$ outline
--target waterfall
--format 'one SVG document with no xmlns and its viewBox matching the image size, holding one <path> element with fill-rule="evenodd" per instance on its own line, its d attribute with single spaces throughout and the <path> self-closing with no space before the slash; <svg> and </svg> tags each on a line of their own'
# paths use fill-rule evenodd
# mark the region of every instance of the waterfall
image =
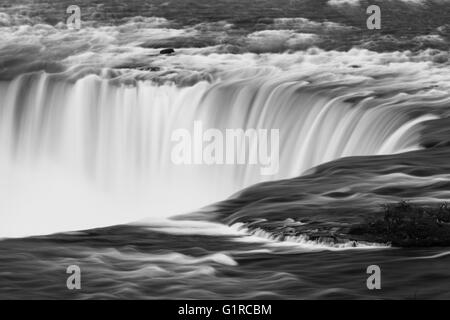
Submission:
<svg viewBox="0 0 450 320">
<path fill-rule="evenodd" d="M 42 73 L 22 74 L 11 81 L 0 81 L 0 236 L 20 235 L 79 229 L 127 222 L 146 217 L 155 218 L 187 212 L 226 198 L 240 189 L 262 181 L 295 177 L 318 164 L 347 156 L 397 153 L 418 148 L 421 123 L 436 117 L 423 113 L 410 114 L 407 105 L 397 96 L 375 98 L 369 90 L 329 83 L 318 84 L 289 77 L 231 77 L 210 83 L 205 81 L 186 87 L 142 81 L 126 84 L 97 75 L 88 75 L 76 80 L 62 79 L 62 75 Z M 192 129 L 194 121 L 201 121 L 205 127 L 221 130 L 239 128 L 280 129 L 280 171 L 274 176 L 262 176 L 257 165 L 175 165 L 169 157 L 174 143 L 170 139 L 173 131 L 180 128 Z"/>
</svg>

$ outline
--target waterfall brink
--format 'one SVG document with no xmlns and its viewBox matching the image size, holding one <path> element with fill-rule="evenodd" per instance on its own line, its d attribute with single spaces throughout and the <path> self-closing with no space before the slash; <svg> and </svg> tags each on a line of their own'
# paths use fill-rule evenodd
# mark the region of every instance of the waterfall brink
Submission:
<svg viewBox="0 0 450 320">
<path fill-rule="evenodd" d="M 232 77 L 211 83 L 203 82 L 187 87 L 172 85 L 157 85 L 149 81 L 137 81 L 132 85 L 121 84 L 96 75 L 89 75 L 75 81 L 63 80 L 60 75 L 35 73 L 21 75 L 13 80 L 0 82 L 0 220 L 0 236 L 14 236 L 71 230 L 122 223 L 146 217 L 156 218 L 187 212 L 226 198 L 240 189 L 262 181 L 295 177 L 318 164 L 347 156 L 397 153 L 418 148 L 421 123 L 436 117 L 423 112 L 409 113 L 410 107 L 398 94 L 374 99 L 372 91 L 335 83 L 314 84 L 289 77 Z M 194 121 L 202 121 L 205 128 L 228 129 L 280 129 L 280 171 L 274 176 L 262 176 L 257 165 L 176 165 L 171 162 L 172 132 L 178 128 L 192 129 Z"/>
</svg>

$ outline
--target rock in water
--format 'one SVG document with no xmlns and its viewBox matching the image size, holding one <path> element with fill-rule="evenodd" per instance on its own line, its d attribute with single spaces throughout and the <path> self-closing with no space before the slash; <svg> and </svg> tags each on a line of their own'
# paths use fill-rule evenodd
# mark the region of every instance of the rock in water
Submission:
<svg viewBox="0 0 450 320">
<path fill-rule="evenodd" d="M 169 49 L 164 49 L 160 51 L 160 54 L 171 54 L 175 53 L 175 50 L 171 48 L 167 48 Z"/>
</svg>

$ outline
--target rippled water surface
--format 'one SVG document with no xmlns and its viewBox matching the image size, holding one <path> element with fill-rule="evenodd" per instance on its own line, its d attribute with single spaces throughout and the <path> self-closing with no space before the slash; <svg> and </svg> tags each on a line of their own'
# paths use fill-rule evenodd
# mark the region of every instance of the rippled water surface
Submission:
<svg viewBox="0 0 450 320">
<path fill-rule="evenodd" d="M 312 245 L 281 243 L 255 237 L 249 237 L 241 232 L 218 224 L 178 221 L 142 226 L 120 226 L 75 233 L 4 241 L 0 242 L 0 264 L 1 286 L 0 297 L 4 299 L 24 298 L 65 299 L 79 298 L 118 299 L 167 298 L 198 299 L 348 299 L 375 299 L 379 298 L 398 299 L 448 299 L 450 252 L 448 248 L 408 249 L 381 248 L 340 250 L 316 248 Z M 382 291 L 371 291 L 366 288 L 367 267 L 373 264 L 379 265 L 382 271 Z M 82 290 L 69 291 L 66 287 L 66 268 L 74 263 L 81 268 Z"/>
</svg>

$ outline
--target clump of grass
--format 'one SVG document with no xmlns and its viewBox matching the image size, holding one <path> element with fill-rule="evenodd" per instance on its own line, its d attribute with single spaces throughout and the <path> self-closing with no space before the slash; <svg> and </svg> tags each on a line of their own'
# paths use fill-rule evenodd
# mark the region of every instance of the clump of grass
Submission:
<svg viewBox="0 0 450 320">
<path fill-rule="evenodd" d="M 375 219 L 354 227 L 350 229 L 349 233 L 373 241 L 389 242 L 394 246 L 410 247 L 437 246 L 450 246 L 450 208 L 448 204 L 444 203 L 436 207 L 416 205 L 404 201 L 393 204 L 386 204 L 382 206 L 384 210 L 384 217 Z"/>
</svg>

